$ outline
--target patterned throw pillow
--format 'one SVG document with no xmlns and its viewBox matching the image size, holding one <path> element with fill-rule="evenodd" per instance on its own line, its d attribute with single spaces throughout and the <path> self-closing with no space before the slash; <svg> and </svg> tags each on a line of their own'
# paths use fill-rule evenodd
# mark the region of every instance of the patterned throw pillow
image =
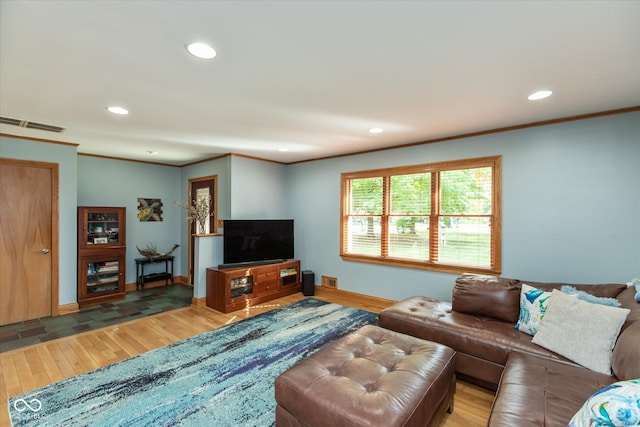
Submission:
<svg viewBox="0 0 640 427">
<path fill-rule="evenodd" d="M 634 380 L 622 381 L 613 384 L 598 391 L 589 398 L 571 420 L 568 427 L 614 426 L 612 427 L 625 426 L 635 426 L 640 425 L 640 379 L 632 379 Z"/>
<path fill-rule="evenodd" d="M 548 301 L 551 296 L 551 292 L 546 292 L 523 283 L 520 296 L 520 312 L 518 321 L 515 326 L 516 329 L 533 336 L 537 332 L 540 322 L 544 316 L 547 308 Z"/>
</svg>

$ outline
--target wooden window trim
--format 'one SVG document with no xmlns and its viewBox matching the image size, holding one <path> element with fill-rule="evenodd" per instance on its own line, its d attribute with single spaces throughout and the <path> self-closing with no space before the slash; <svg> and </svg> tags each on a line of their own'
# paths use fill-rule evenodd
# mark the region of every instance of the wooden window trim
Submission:
<svg viewBox="0 0 640 427">
<path fill-rule="evenodd" d="M 490 156 L 484 157 L 415 165 L 353 172 L 346 172 L 341 174 L 340 255 L 343 260 L 436 271 L 459 274 L 466 272 L 474 273 L 495 274 L 501 274 L 502 211 L 501 164 L 502 156 Z M 439 172 L 450 170 L 470 169 L 483 167 L 492 167 L 492 212 L 488 216 L 491 220 L 491 265 L 487 268 L 478 266 L 453 264 L 439 261 L 429 261 L 347 253 L 350 200 L 350 183 L 352 179 L 383 177 L 383 212 L 381 216 L 381 221 L 386 221 L 390 211 L 388 192 L 390 187 L 390 177 L 394 175 L 405 175 L 432 172 L 431 187 L 431 212 L 429 216 L 430 224 L 437 224 L 440 217 L 445 216 L 440 213 L 438 196 L 440 189 Z M 438 236 L 438 227 L 430 227 L 430 249 L 431 258 L 437 257 L 439 247 Z M 381 248 L 388 243 L 388 228 L 384 225 L 381 230 Z M 472 215 L 478 217 L 484 215 Z"/>
</svg>

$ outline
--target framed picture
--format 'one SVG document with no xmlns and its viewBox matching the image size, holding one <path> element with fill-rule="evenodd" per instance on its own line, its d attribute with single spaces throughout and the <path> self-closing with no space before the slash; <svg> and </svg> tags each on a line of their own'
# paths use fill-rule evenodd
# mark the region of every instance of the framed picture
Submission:
<svg viewBox="0 0 640 427">
<path fill-rule="evenodd" d="M 106 237 L 96 237 L 98 238 L 94 238 L 94 244 L 107 244 L 108 242 L 108 238 Z"/>
<path fill-rule="evenodd" d="M 160 199 L 146 198 L 138 198 L 138 211 L 137 216 L 140 222 L 145 222 L 162 221 L 162 210 L 163 204 Z"/>
</svg>

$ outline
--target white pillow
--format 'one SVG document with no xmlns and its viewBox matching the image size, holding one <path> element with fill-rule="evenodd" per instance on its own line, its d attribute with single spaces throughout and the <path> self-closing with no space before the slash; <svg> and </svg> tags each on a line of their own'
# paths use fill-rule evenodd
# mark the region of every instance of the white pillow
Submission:
<svg viewBox="0 0 640 427">
<path fill-rule="evenodd" d="M 612 351 L 619 332 L 630 310 L 585 302 L 573 296 L 567 295 L 558 290 L 553 290 L 547 306 L 545 315 L 532 342 L 559 354 L 587 368 L 611 376 L 611 365 Z"/>
</svg>

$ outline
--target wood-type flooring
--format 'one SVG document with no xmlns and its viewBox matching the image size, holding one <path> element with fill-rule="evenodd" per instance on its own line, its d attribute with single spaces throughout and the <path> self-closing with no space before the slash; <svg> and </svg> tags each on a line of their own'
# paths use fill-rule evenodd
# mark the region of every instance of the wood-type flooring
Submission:
<svg viewBox="0 0 640 427">
<path fill-rule="evenodd" d="M 7 399 L 32 390 L 157 348 L 264 312 L 303 299 L 303 295 L 299 293 L 272 301 L 262 305 L 226 314 L 204 307 L 192 306 L 173 310 L 139 319 L 1 353 L 0 358 L 0 426 L 9 426 Z M 448 414 L 442 423 L 441 427 L 466 427 L 485 426 L 494 396 L 492 392 L 458 380 L 453 414 Z M 319 289 L 316 298 L 378 313 L 393 302 L 346 292 Z"/>
</svg>

